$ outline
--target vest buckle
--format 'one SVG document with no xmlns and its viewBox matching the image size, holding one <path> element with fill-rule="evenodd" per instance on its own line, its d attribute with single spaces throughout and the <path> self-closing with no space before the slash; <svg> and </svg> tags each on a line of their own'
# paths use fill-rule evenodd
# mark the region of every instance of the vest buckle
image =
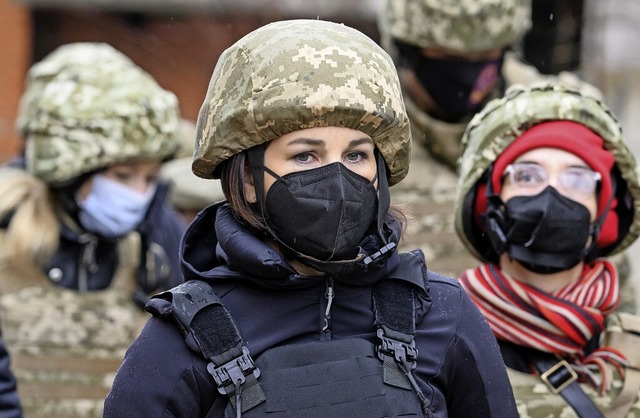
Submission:
<svg viewBox="0 0 640 418">
<path fill-rule="evenodd" d="M 207 365 L 207 370 L 213 377 L 218 388 L 219 393 L 223 395 L 231 395 L 236 386 L 242 384 L 246 381 L 246 377 L 253 374 L 256 379 L 260 376 L 260 371 L 255 365 L 253 360 L 249 354 L 249 350 L 243 346 L 242 348 L 243 354 L 218 367 L 212 362 Z"/>
<path fill-rule="evenodd" d="M 412 340 L 410 344 L 385 336 L 383 329 L 377 329 L 377 335 L 380 339 L 382 343 L 377 346 L 377 353 L 380 360 L 384 360 L 384 356 L 392 356 L 398 364 L 409 365 L 409 370 L 415 369 L 417 364 L 418 351 L 415 347 L 415 342 Z"/>
</svg>

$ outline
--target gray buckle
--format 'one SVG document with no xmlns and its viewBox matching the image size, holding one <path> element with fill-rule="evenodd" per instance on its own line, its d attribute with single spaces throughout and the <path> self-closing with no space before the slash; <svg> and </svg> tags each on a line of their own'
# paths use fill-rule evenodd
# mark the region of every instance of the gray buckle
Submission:
<svg viewBox="0 0 640 418">
<path fill-rule="evenodd" d="M 246 377 L 253 374 L 256 379 L 260 376 L 260 371 L 255 365 L 249 354 L 249 350 L 243 346 L 243 354 L 239 357 L 233 359 L 227 363 L 219 367 L 215 367 L 214 362 L 207 364 L 207 370 L 213 377 L 220 393 L 224 395 L 230 395 L 230 389 L 242 384 L 246 381 Z"/>
<path fill-rule="evenodd" d="M 384 354 L 393 357 L 396 362 L 409 366 L 409 370 L 415 369 L 417 364 L 418 355 L 418 351 L 415 347 L 415 343 L 413 340 L 410 344 L 385 336 L 383 329 L 377 329 L 377 335 L 381 340 L 381 344 L 377 346 L 377 353 L 380 360 L 384 360 Z"/>
</svg>

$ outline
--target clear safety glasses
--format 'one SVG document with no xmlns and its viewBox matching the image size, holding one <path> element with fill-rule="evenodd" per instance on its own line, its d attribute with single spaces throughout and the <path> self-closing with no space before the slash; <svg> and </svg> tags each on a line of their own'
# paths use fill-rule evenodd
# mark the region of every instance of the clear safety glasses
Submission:
<svg viewBox="0 0 640 418">
<path fill-rule="evenodd" d="M 566 195 L 566 196 L 575 200 L 579 200 L 590 197 L 595 193 L 598 183 L 601 179 L 601 174 L 586 167 L 571 167 L 554 174 L 558 180 L 558 186 L 553 185 Z M 530 163 L 515 163 L 507 166 L 504 172 L 503 176 L 509 176 L 510 183 L 515 189 L 520 190 L 529 194 L 536 194 L 544 189 L 549 185 L 550 179 L 550 174 L 541 165 Z"/>
</svg>

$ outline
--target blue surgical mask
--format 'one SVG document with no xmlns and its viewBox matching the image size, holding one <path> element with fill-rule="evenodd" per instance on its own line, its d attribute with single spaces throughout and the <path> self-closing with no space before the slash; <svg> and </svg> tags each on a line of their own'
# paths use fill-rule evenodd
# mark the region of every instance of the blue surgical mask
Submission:
<svg viewBox="0 0 640 418">
<path fill-rule="evenodd" d="M 156 184 L 150 185 L 145 192 L 141 193 L 121 183 L 97 173 L 93 178 L 91 191 L 85 200 L 78 202 L 80 208 L 79 219 L 82 226 L 88 231 L 96 233 L 106 238 L 119 238 L 133 230 L 142 222 L 157 188 Z"/>
</svg>

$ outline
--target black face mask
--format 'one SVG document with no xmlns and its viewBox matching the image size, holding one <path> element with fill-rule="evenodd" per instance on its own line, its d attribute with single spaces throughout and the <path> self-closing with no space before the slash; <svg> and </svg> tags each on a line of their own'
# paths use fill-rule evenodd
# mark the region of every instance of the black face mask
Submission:
<svg viewBox="0 0 640 418">
<path fill-rule="evenodd" d="M 505 251 L 514 259 L 531 271 L 542 274 L 550 274 L 569 269 L 583 261 L 589 250 L 586 246 L 589 237 L 593 235 L 593 243 L 596 238 L 591 225 L 590 214 L 586 207 L 562 195 L 554 188 L 550 186 L 537 195 L 512 197 L 504 205 L 498 196 L 490 196 L 487 212 L 482 219 L 494 249 L 499 255 Z"/>
<path fill-rule="evenodd" d="M 425 56 L 415 47 L 400 44 L 399 50 L 404 59 L 404 65 L 412 69 L 416 76 L 434 101 L 440 108 L 442 114 L 433 114 L 438 118 L 448 122 L 455 122 L 474 113 L 483 106 L 487 97 L 501 79 L 502 57 L 495 59 L 476 61 L 452 58 L 430 58 Z"/>
<path fill-rule="evenodd" d="M 376 152 L 378 188 L 376 193 L 374 185 L 375 179 L 371 181 L 351 172 L 345 166 L 337 167 L 330 165 L 308 171 L 288 174 L 281 178 L 264 166 L 264 146 L 254 146 L 247 151 L 256 193 L 257 203 L 254 208 L 264 222 L 265 232 L 281 244 L 283 253 L 317 270 L 336 277 L 361 276 L 383 267 L 396 250 L 400 235 L 394 220 L 389 218 L 390 197 L 385 162 L 380 153 Z M 283 189 L 270 194 L 277 181 L 271 186 L 265 199 L 263 194 L 265 171 L 284 184 L 276 188 Z M 359 216 L 358 222 L 347 228 L 334 218 L 338 212 L 336 208 L 344 204 L 345 211 L 342 219 L 352 223 L 355 216 Z M 306 232 L 295 231 L 292 226 L 294 222 Z M 329 256 L 331 261 L 325 261 L 314 256 Z M 311 242 L 317 238 L 312 234 L 318 234 L 319 240 Z M 313 183 L 314 179 L 319 183 L 316 187 Z M 310 254 L 300 252 L 310 250 Z M 336 232 L 332 228 L 341 229 Z"/>
<path fill-rule="evenodd" d="M 265 203 L 265 221 L 275 239 L 293 251 L 320 261 L 329 261 L 353 259 L 357 256 L 359 244 L 367 234 L 370 228 L 375 228 L 378 210 L 378 199 L 373 180 L 369 180 L 353 172 L 340 163 L 333 163 L 314 169 L 292 173 L 279 177 L 265 166 L 265 170 L 276 178 L 267 193 Z"/>
</svg>

